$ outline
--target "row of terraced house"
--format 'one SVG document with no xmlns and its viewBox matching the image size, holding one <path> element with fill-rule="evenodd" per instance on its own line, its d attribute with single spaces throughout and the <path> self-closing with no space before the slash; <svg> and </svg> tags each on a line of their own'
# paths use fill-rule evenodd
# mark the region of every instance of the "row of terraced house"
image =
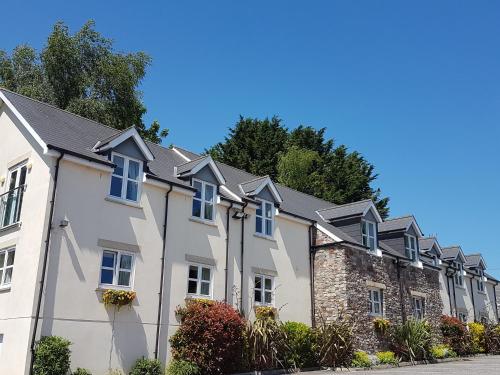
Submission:
<svg viewBox="0 0 500 375">
<path fill-rule="evenodd" d="M 134 128 L 120 131 L 0 88 L 0 374 L 29 374 L 34 344 L 44 335 L 60 335 L 72 341 L 72 364 L 102 375 L 112 368 L 128 370 L 135 359 L 144 356 L 169 362 L 168 339 L 179 325 L 174 309 L 191 298 L 223 300 L 240 310 L 245 317 L 253 320 L 256 306 L 276 306 L 281 320 L 291 320 L 313 325 L 322 319 L 333 319 L 343 310 L 357 315 L 363 328 L 358 333 L 359 348 L 376 351 L 378 344 L 371 325 L 377 315 L 396 322 L 415 316 L 437 324 L 442 314 L 453 315 L 464 321 L 498 321 L 495 287 L 499 282 L 486 272 L 486 263 L 480 254 L 467 254 L 458 246 L 442 246 L 435 237 L 425 237 L 414 216 L 383 220 L 370 199 L 338 206 L 275 183 L 268 177 L 259 177 L 178 147 L 166 148 L 143 140 Z M 104 307 L 101 294 L 108 289 L 135 291 L 136 297 L 131 307 L 118 310 Z"/>
</svg>

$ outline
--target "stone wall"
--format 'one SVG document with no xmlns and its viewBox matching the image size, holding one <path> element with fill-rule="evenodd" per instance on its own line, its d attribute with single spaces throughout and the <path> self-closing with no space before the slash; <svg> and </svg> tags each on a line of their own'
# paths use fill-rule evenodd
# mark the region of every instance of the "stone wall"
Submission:
<svg viewBox="0 0 500 375">
<path fill-rule="evenodd" d="M 315 313 L 316 319 L 330 320 L 338 317 L 338 312 L 342 310 L 357 317 L 356 334 L 357 345 L 359 349 L 372 352 L 387 349 L 387 344 L 375 331 L 373 325 L 374 317 L 369 314 L 368 305 L 369 301 L 368 290 L 372 285 L 383 289 L 384 299 L 383 309 L 385 318 L 393 324 L 400 324 L 403 320 L 403 316 L 412 317 L 411 294 L 425 295 L 426 307 L 426 318 L 433 326 L 438 327 L 442 309 L 442 304 L 439 293 L 439 271 L 430 269 L 420 269 L 410 266 L 406 268 L 400 268 L 402 284 L 402 291 L 398 279 L 398 269 L 395 259 L 388 257 L 379 257 L 371 254 L 360 248 L 355 248 L 341 243 L 317 249 L 314 262 L 315 272 Z"/>
</svg>

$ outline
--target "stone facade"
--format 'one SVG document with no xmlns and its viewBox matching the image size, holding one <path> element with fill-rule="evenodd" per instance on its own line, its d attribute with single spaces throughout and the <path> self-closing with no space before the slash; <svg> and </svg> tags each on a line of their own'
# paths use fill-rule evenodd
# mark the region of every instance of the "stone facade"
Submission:
<svg viewBox="0 0 500 375">
<path fill-rule="evenodd" d="M 356 317 L 357 324 L 356 331 L 357 348 L 371 352 L 387 349 L 384 340 L 375 332 L 373 324 L 374 316 L 370 315 L 368 289 L 372 287 L 381 288 L 384 296 L 383 301 L 384 318 L 388 319 L 394 325 L 402 322 L 404 318 L 412 316 L 412 295 L 425 297 L 425 317 L 434 327 L 438 327 L 443 308 L 439 292 L 439 271 L 427 268 L 421 269 L 411 266 L 404 268 L 400 266 L 400 275 L 398 279 L 398 267 L 396 259 L 384 256 L 380 257 L 369 253 L 363 249 L 350 246 L 344 243 L 325 246 L 326 240 L 320 233 L 316 238 L 316 244 L 324 246 L 316 249 L 314 261 L 314 275 L 315 279 L 314 290 L 316 320 L 330 320 L 338 317 L 339 312 L 343 311 Z"/>
</svg>

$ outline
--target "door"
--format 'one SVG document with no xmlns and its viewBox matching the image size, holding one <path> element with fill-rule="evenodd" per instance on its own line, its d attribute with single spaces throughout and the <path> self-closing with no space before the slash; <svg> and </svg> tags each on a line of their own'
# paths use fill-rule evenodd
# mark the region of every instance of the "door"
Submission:
<svg viewBox="0 0 500 375">
<path fill-rule="evenodd" d="M 13 224 L 19 221 L 24 190 L 24 186 L 26 181 L 27 167 L 26 165 L 20 165 L 9 170 L 8 186 L 8 190 L 2 197 L 1 205 L 3 206 L 3 219 L 1 223 L 3 227 Z"/>
</svg>

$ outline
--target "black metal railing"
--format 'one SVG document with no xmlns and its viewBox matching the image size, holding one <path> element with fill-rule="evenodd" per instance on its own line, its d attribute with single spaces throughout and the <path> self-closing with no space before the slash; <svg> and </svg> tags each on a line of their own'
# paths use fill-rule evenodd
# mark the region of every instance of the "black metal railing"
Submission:
<svg viewBox="0 0 500 375">
<path fill-rule="evenodd" d="M 0 195 L 0 229 L 11 225 L 19 222 L 24 192 L 27 185 L 23 185 L 18 187 Z"/>
</svg>

